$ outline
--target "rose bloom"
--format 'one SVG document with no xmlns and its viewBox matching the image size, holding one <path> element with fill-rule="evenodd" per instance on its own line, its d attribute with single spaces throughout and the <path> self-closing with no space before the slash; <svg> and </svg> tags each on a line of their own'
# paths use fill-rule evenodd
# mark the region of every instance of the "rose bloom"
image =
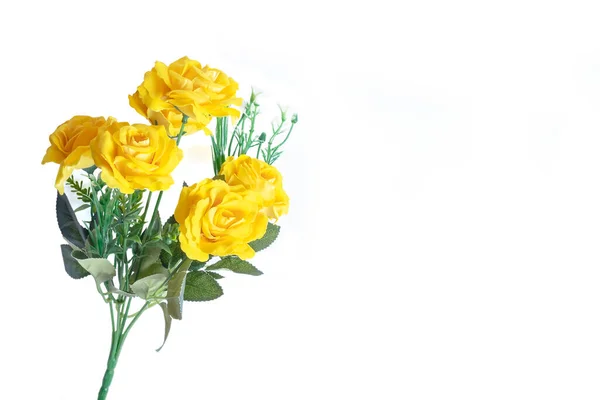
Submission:
<svg viewBox="0 0 600 400">
<path fill-rule="evenodd" d="M 238 110 L 229 106 L 242 105 L 242 99 L 236 97 L 238 83 L 219 70 L 202 65 L 197 61 L 184 57 L 167 66 L 161 62 L 156 62 L 154 68 L 145 74 L 144 80 L 135 93 L 129 96 L 129 103 L 137 112 L 149 120 L 151 124 L 157 124 L 165 126 L 172 137 L 179 133 L 182 122 L 182 112 L 189 117 L 185 127 L 186 133 L 191 133 L 201 130 L 210 135 L 210 130 L 206 127 L 213 116 L 231 116 L 237 118 L 241 114 Z"/>
<path fill-rule="evenodd" d="M 64 183 L 72 174 L 75 169 L 79 169 L 88 168 L 95 165 L 91 154 L 90 143 L 97 135 L 100 129 L 117 122 L 114 118 L 109 117 L 108 120 L 103 117 L 75 116 L 74 117 L 60 125 L 56 129 L 49 138 L 51 144 L 42 160 L 42 164 L 52 162 L 60 164 L 56 180 L 55 185 L 60 194 L 64 194 Z"/>
<path fill-rule="evenodd" d="M 178 147 L 175 141 L 169 138 L 164 127 L 138 124 L 119 123 L 113 124 L 99 132 L 98 136 L 91 142 L 92 155 L 96 165 L 102 170 L 101 177 L 110 188 L 117 188 L 123 193 L 129 194 L 138 189 L 148 189 L 152 191 L 167 190 L 174 182 L 170 174 L 183 158 L 183 152 Z"/>
<path fill-rule="evenodd" d="M 221 168 L 220 173 L 235 192 L 253 191 L 259 194 L 262 199 L 262 209 L 270 219 L 277 220 L 280 216 L 288 213 L 289 205 L 289 198 L 283 188 L 283 178 L 277 169 L 263 161 L 251 157 L 246 155 L 242 155 L 235 159 L 231 156 L 224 162 Z"/>
<path fill-rule="evenodd" d="M 251 192 L 244 194 L 233 192 L 231 187 L 225 181 L 206 179 L 196 184 L 183 188 L 174 215 L 175 219 L 180 225 L 180 238 L 181 248 L 189 258 L 201 261 L 208 261 L 209 254 L 220 256 L 236 255 L 242 259 L 252 258 L 256 252 L 247 244 L 264 236 L 268 222 L 267 216 L 260 212 L 260 207 L 257 196 Z"/>
</svg>

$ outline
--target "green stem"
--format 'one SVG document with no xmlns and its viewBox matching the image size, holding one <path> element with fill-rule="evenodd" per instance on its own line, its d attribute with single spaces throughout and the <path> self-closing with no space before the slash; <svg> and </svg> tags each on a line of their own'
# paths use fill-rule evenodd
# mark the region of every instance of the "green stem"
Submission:
<svg viewBox="0 0 600 400">
<path fill-rule="evenodd" d="M 259 142 L 258 148 L 257 150 L 257 154 L 256 158 L 259 159 L 260 159 L 260 152 L 263 142 Z"/>
<path fill-rule="evenodd" d="M 184 133 L 184 129 L 186 124 L 187 124 L 188 118 L 188 116 L 184 114 L 183 113 L 182 120 L 182 124 L 180 128 L 180 133 L 179 131 L 177 138 L 176 143 L 178 146 Z"/>
<path fill-rule="evenodd" d="M 229 142 L 228 149 L 228 156 L 234 155 L 231 153 L 232 145 L 236 133 L 241 122 L 246 118 L 246 114 L 244 113 L 243 113 L 240 118 L 240 119 L 237 123 L 233 131 L 232 130 L 232 135 Z"/>
<path fill-rule="evenodd" d="M 133 319 L 122 335 L 121 341 L 122 343 L 124 342 L 133 326 L 139 318 L 148 307 L 150 303 L 150 302 L 147 301 L 144 305 L 138 312 Z M 122 346 L 120 346 L 119 351 L 118 349 L 119 355 Z"/>
<path fill-rule="evenodd" d="M 146 221 L 145 220 L 150 204 L 153 192 L 149 190 L 148 195 L 145 208 L 142 216 L 142 220 Z"/>
<path fill-rule="evenodd" d="M 154 222 L 156 218 L 158 213 L 158 209 L 162 198 L 163 192 L 164 191 L 160 191 L 156 202 L 155 205 L 149 225 L 151 227 Z M 176 141 L 176 143 L 178 146 L 184 133 L 185 126 L 188 120 L 188 116 L 184 114 L 183 115 L 182 120 L 182 124 L 180 128 L 180 131 L 178 135 Z"/>
<path fill-rule="evenodd" d="M 285 138 L 281 143 L 276 146 L 275 145 L 274 151 L 276 151 L 287 141 L 290 136 L 295 125 L 296 124 L 292 124 Z"/>
<path fill-rule="evenodd" d="M 118 361 L 118 354 L 119 336 L 118 332 L 113 332 L 111 343 L 111 348 L 107 362 L 107 366 L 103 378 L 101 387 L 98 394 L 98 400 L 105 400 L 107 397 L 108 391 L 111 384 L 114 376 L 114 372 Z"/>
</svg>

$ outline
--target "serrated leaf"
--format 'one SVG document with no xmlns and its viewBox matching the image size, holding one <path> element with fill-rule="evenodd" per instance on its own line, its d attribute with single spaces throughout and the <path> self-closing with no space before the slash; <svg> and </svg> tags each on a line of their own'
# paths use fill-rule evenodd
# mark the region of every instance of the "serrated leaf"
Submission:
<svg viewBox="0 0 600 400">
<path fill-rule="evenodd" d="M 165 326 L 164 339 L 162 345 L 155 351 L 159 352 L 163 347 L 166 342 L 167 339 L 170 331 L 172 319 L 171 315 L 169 313 L 168 308 L 166 303 L 163 302 L 159 303 L 159 304 L 163 312 L 163 314 L 165 322 Z"/>
<path fill-rule="evenodd" d="M 208 274 L 215 279 L 221 279 L 225 277 L 213 271 L 207 271 Z"/>
<path fill-rule="evenodd" d="M 182 310 L 184 297 L 184 288 L 186 284 L 186 279 L 187 273 L 192 261 L 191 259 L 187 259 L 180 265 L 177 272 L 173 275 L 168 284 L 167 295 L 168 310 L 170 315 L 175 319 L 182 320 Z"/>
<path fill-rule="evenodd" d="M 75 261 L 84 259 L 89 258 L 83 251 L 79 250 L 72 250 L 72 252 L 71 254 L 74 259 L 75 257 Z"/>
<path fill-rule="evenodd" d="M 269 222 L 267 228 L 266 232 L 263 237 L 248 244 L 257 252 L 265 249 L 271 245 L 277 238 L 279 234 L 280 230 L 280 226 L 273 224 Z"/>
<path fill-rule="evenodd" d="M 146 299 L 154 294 L 163 284 L 168 275 L 166 270 L 165 273 L 161 273 L 155 274 L 139 279 L 133 283 L 130 287 L 133 292 L 142 299 Z"/>
<path fill-rule="evenodd" d="M 236 273 L 257 276 L 264 274 L 250 263 L 244 260 L 242 260 L 236 257 L 227 257 L 222 259 L 216 263 L 206 267 L 206 271 L 222 269 L 226 269 Z"/>
<path fill-rule="evenodd" d="M 191 271 L 197 271 L 203 268 L 206 264 L 207 261 L 208 263 L 208 259 L 206 262 L 202 262 L 197 260 L 194 260 L 191 265 L 189 269 Z M 211 256 L 209 259 L 209 261 L 211 257 L 212 258 Z"/>
<path fill-rule="evenodd" d="M 81 249 L 85 247 L 85 243 L 89 233 L 86 229 L 79 224 L 75 213 L 70 204 L 66 195 L 57 193 L 56 210 L 57 221 L 61 232 L 63 236 L 68 242 Z"/>
<path fill-rule="evenodd" d="M 213 300 L 223 295 L 223 290 L 216 280 L 204 271 L 198 271 L 194 272 L 190 272 L 188 275 L 185 283 L 184 300 L 189 301 L 208 301 Z"/>
<path fill-rule="evenodd" d="M 64 244 L 60 246 L 63 259 L 65 270 L 70 277 L 74 279 L 80 279 L 90 275 L 79 263 L 73 256 L 72 253 L 74 253 L 73 249 L 68 245 Z M 77 252 L 83 254 L 83 258 L 86 255 L 81 252 Z"/>
<path fill-rule="evenodd" d="M 96 281 L 97 285 L 99 285 L 113 278 L 116 274 L 115 268 L 111 262 L 104 258 L 89 258 L 85 259 L 77 259 L 80 265 L 93 276 Z"/>
</svg>

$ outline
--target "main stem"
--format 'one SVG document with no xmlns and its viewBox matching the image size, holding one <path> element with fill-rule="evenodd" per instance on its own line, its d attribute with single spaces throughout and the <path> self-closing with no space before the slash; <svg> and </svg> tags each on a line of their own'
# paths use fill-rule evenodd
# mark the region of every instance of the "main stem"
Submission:
<svg viewBox="0 0 600 400">
<path fill-rule="evenodd" d="M 124 307 L 117 308 L 117 320 L 118 322 L 116 330 L 112 334 L 111 346 L 106 369 L 98 395 L 98 400 L 105 400 L 107 397 L 108 391 L 113 379 L 115 369 L 124 343 L 131 329 L 138 319 L 149 306 L 149 302 L 146 302 L 142 308 L 138 312 L 129 325 L 127 326 L 126 322 L 131 302 L 131 298 L 129 298 L 125 304 L 123 304 Z M 112 311 L 112 303 L 111 306 Z"/>
<path fill-rule="evenodd" d="M 107 367 L 102 381 L 102 385 L 99 392 L 98 396 L 98 400 L 104 400 L 107 398 L 108 392 L 110 385 L 111 385 L 118 359 L 118 355 L 119 339 L 117 333 L 113 332 L 111 344 L 111 350 L 108 359 L 107 363 Z"/>
</svg>

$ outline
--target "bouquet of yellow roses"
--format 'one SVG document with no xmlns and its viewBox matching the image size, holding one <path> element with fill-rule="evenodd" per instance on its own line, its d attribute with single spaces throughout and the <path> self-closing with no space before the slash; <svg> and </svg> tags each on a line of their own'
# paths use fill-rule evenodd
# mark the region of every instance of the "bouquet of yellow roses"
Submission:
<svg viewBox="0 0 600 400">
<path fill-rule="evenodd" d="M 225 270 L 248 275 L 262 275 L 260 271 L 247 260 L 273 243 L 279 234 L 278 218 L 288 212 L 289 199 L 283 188 L 281 174 L 272 164 L 279 158 L 297 120 L 296 114 L 289 118 L 283 110 L 270 135 L 254 132 L 260 109 L 255 92 L 245 103 L 237 96 L 238 84 L 223 72 L 184 57 L 169 65 L 159 62 L 145 74 L 143 82 L 129 98 L 129 104 L 151 124 L 131 124 L 104 117 L 76 116 L 60 125 L 50 136 L 50 145 L 41 163 L 59 163 L 55 186 L 58 191 L 56 209 L 59 229 L 67 243 L 61 246 L 65 270 L 75 280 L 91 275 L 99 293 L 110 309 L 112 336 L 108 360 L 98 399 L 106 398 L 123 345 L 134 324 L 149 309 L 158 305 L 163 312 L 165 323 L 163 346 L 170 331 L 172 319 L 181 319 L 184 301 L 210 301 L 222 296 L 223 291 L 218 281 L 224 277 L 216 271 Z M 174 214 L 163 221 L 158 213 L 163 192 L 175 184 L 171 174 L 185 155 L 178 145 L 184 136 L 201 130 L 211 138 L 213 175 L 191 185 L 183 184 Z M 74 208 L 65 194 L 65 183 L 81 204 Z M 209 127 L 216 118 L 214 133 Z"/>
</svg>

